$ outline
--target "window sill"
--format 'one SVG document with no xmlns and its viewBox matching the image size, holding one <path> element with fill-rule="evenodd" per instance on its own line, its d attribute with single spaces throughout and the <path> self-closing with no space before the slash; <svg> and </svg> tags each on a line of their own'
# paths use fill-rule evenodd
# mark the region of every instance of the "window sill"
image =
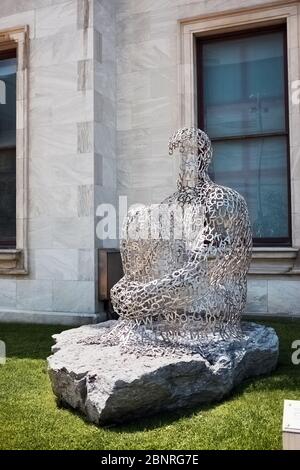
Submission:
<svg viewBox="0 0 300 470">
<path fill-rule="evenodd" d="M 249 275 L 274 275 L 278 274 L 293 275 L 300 275 L 300 253 L 298 248 L 280 247 L 273 247 L 267 248 L 255 247 L 253 249 L 251 267 L 250 265 Z"/>
<path fill-rule="evenodd" d="M 0 275 L 10 275 L 27 274 L 27 271 L 24 266 L 24 254 L 23 250 L 15 249 L 0 249 Z"/>
</svg>

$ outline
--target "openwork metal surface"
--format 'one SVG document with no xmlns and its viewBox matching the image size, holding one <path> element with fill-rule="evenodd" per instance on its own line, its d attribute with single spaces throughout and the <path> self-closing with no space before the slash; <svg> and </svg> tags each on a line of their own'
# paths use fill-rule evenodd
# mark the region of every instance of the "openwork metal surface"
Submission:
<svg viewBox="0 0 300 470">
<path fill-rule="evenodd" d="M 213 182 L 208 175 L 208 169 L 212 156 L 211 142 L 206 134 L 201 130 L 192 128 L 184 128 L 175 133 L 169 141 L 169 152 L 171 156 L 177 148 L 181 155 L 181 166 L 177 191 L 160 204 L 139 208 L 129 211 L 124 228 L 121 248 L 124 276 L 112 289 L 111 296 L 114 309 L 122 317 L 117 327 L 110 335 L 130 337 L 130 332 L 137 331 L 149 341 L 166 341 L 177 344 L 196 344 L 201 338 L 213 335 L 226 339 L 239 335 L 241 314 L 246 302 L 247 283 L 246 278 L 251 256 L 252 238 L 247 206 L 242 196 L 232 189 L 220 186 Z"/>
</svg>

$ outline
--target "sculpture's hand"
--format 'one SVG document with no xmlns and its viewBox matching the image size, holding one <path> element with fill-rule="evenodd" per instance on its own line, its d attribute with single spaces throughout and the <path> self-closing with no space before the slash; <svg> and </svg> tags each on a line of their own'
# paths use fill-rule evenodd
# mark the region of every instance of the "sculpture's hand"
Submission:
<svg viewBox="0 0 300 470">
<path fill-rule="evenodd" d="M 199 252 L 193 260 L 188 262 L 184 267 L 160 278 L 146 283 L 136 282 L 130 282 L 125 276 L 111 289 L 111 298 L 115 310 L 120 316 L 125 318 L 140 319 L 157 314 L 165 310 L 174 310 L 186 307 L 195 300 L 195 296 L 200 297 L 209 287 L 208 279 L 206 275 L 206 267 L 199 260 Z"/>
</svg>

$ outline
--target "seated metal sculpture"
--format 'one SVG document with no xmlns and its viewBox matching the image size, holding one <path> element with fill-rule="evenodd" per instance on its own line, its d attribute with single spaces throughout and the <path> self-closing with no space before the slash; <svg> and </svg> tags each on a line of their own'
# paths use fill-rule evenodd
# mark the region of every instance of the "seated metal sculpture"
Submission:
<svg viewBox="0 0 300 470">
<path fill-rule="evenodd" d="M 218 185 L 211 180 L 208 174 L 208 169 L 212 156 L 212 149 L 210 139 L 203 131 L 193 128 L 183 128 L 174 134 L 169 142 L 169 152 L 171 156 L 176 148 L 182 154 L 180 175 L 178 181 L 178 190 L 159 205 L 139 208 L 129 211 L 124 229 L 124 236 L 121 242 L 121 252 L 124 271 L 124 276 L 111 290 L 112 305 L 121 318 L 121 323 L 151 331 L 162 339 L 177 341 L 181 338 L 199 341 L 199 337 L 210 335 L 220 336 L 224 339 L 239 335 L 241 315 L 246 302 L 247 282 L 246 277 L 249 266 L 251 254 L 252 238 L 247 206 L 243 197 L 232 189 Z M 169 215 L 169 237 L 164 236 L 166 225 L 165 214 Z M 176 230 L 179 219 L 183 230 Z M 158 218 L 153 216 L 154 212 L 159 214 Z"/>
</svg>

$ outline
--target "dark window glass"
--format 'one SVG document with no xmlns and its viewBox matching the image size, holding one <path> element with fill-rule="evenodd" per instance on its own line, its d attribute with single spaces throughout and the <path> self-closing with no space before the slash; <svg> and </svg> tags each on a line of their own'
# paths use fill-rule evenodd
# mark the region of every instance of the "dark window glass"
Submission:
<svg viewBox="0 0 300 470">
<path fill-rule="evenodd" d="M 276 30 L 227 36 L 198 41 L 199 82 L 199 125 L 204 128 L 213 141 L 214 149 L 214 157 L 211 169 L 212 176 L 218 183 L 235 188 L 246 198 L 249 207 L 253 230 L 255 244 L 290 244 L 290 226 L 288 148 L 287 110 L 286 95 L 286 59 L 285 30 Z"/>
<path fill-rule="evenodd" d="M 0 56 L 0 247 L 11 247 L 15 246 L 16 240 L 16 72 L 17 66 L 15 57 Z"/>
</svg>

